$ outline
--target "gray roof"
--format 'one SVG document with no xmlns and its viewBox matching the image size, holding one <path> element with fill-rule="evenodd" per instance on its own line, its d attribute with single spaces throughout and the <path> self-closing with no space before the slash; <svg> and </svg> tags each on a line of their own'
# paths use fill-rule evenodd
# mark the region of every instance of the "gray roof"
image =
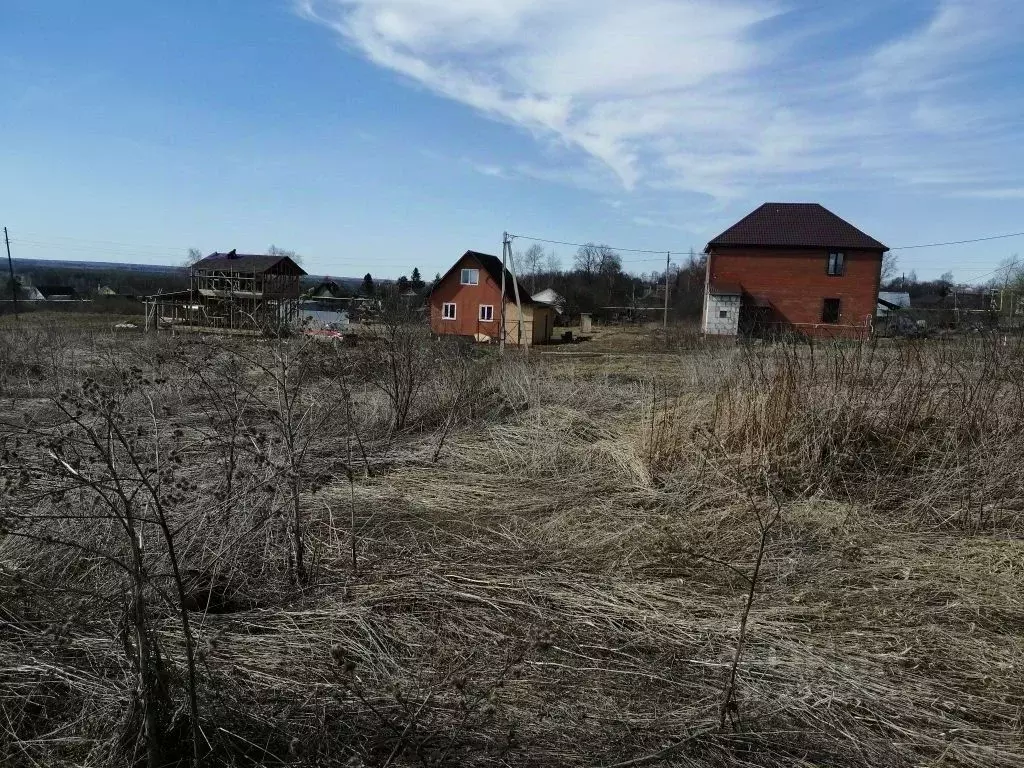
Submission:
<svg viewBox="0 0 1024 768">
<path fill-rule="evenodd" d="M 880 291 L 878 295 L 878 302 L 876 310 L 876 316 L 881 317 L 887 316 L 889 312 L 898 309 L 908 309 L 912 306 L 909 292 L 892 292 Z"/>
<path fill-rule="evenodd" d="M 911 308 L 911 300 L 909 292 L 894 292 L 880 291 L 878 295 L 879 299 L 902 308 Z"/>
<path fill-rule="evenodd" d="M 564 298 L 553 289 L 551 288 L 547 288 L 537 293 L 534 293 L 532 297 L 536 301 L 543 303 L 555 304 L 560 302 L 564 302 Z"/>
</svg>

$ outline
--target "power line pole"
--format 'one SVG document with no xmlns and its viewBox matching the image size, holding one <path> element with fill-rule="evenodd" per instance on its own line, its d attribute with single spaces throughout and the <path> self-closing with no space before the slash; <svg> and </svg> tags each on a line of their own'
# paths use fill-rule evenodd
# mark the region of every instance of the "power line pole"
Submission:
<svg viewBox="0 0 1024 768">
<path fill-rule="evenodd" d="M 517 345 L 522 349 L 523 343 L 522 330 L 524 321 L 522 311 L 522 307 L 518 285 L 518 280 L 516 267 L 512 249 L 512 240 L 510 239 L 508 243 L 508 254 L 515 297 L 517 308 Z"/>
<path fill-rule="evenodd" d="M 4 226 L 4 235 L 7 253 L 9 268 L 11 292 L 13 301 L 13 307 L 16 319 L 20 319 L 18 310 L 17 297 L 18 292 L 14 274 L 9 241 L 8 230 Z"/>
<path fill-rule="evenodd" d="M 499 353 L 503 353 L 505 347 L 506 325 L 505 295 L 506 289 L 506 255 L 510 248 L 510 240 L 507 232 L 503 232 L 502 259 L 501 294 Z"/>
<path fill-rule="evenodd" d="M 663 324 L 665 329 L 667 329 L 668 323 L 669 299 L 669 277 L 671 252 L 666 253 L 665 293 L 664 316 Z"/>
</svg>

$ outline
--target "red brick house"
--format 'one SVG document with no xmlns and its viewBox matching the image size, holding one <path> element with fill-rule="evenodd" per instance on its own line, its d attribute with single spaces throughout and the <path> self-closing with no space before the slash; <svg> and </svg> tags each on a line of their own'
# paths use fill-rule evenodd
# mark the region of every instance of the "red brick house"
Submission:
<svg viewBox="0 0 1024 768">
<path fill-rule="evenodd" d="M 766 203 L 708 243 L 705 294 L 702 327 L 705 333 L 718 335 L 794 333 L 821 338 L 861 338 L 870 334 L 877 305 L 882 259 L 888 248 L 819 204 Z"/>
<path fill-rule="evenodd" d="M 482 341 L 498 341 L 501 333 L 502 281 L 503 266 L 500 259 L 495 256 L 468 250 L 441 278 L 432 288 L 429 297 L 431 328 L 435 334 L 469 337 Z M 505 270 L 505 293 L 504 298 L 506 343 L 529 345 L 545 343 L 550 339 L 554 325 L 554 309 L 548 305 L 535 301 L 522 285 L 518 286 L 519 301 L 522 308 L 522 322 L 517 308 L 514 278 L 509 270 Z"/>
</svg>

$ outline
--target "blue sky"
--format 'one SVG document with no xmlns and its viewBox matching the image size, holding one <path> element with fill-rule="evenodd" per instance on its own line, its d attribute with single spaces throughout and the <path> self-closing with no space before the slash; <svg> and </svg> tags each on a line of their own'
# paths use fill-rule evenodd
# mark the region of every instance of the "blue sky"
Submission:
<svg viewBox="0 0 1024 768">
<path fill-rule="evenodd" d="M 501 231 L 654 250 L 700 250 L 709 239 L 763 201 L 818 201 L 892 247 L 1024 231 L 1024 6 L 1016 0 L 863 0 L 859 3 L 801 0 L 347 0 L 4 0 L 0 5 L 0 223 L 9 226 L 16 257 L 179 263 L 187 249 L 261 251 L 272 243 L 299 251 L 311 273 L 394 277 L 417 266 L 429 277 L 468 248 L 500 253 Z M 1024 238 L 899 253 L 901 269 L 927 277 L 951 270 L 959 281 L 984 279 L 1002 260 L 1024 249 Z M 658 269 L 659 256 L 633 255 L 625 265 L 636 272 Z M 554 247 L 566 266 L 575 249 Z"/>
</svg>

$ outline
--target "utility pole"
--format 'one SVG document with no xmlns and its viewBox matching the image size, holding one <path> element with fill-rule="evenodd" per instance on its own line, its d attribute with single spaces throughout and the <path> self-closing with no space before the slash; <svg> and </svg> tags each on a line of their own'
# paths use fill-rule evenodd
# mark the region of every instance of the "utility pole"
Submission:
<svg viewBox="0 0 1024 768">
<path fill-rule="evenodd" d="M 1000 295 L 998 314 L 1001 315 L 1004 308 L 1004 303 L 1009 303 L 1009 318 L 1013 318 L 1014 312 L 1013 296 L 1010 292 L 1009 286 L 1012 274 L 1016 271 L 1018 264 L 1018 259 L 1015 255 L 1005 269 L 1004 285 Z"/>
<path fill-rule="evenodd" d="M 13 302 L 13 307 L 16 319 L 19 319 L 17 292 L 18 292 L 14 274 L 9 241 L 8 230 L 4 226 L 4 235 L 7 253 L 9 268 L 11 291 Z"/>
<path fill-rule="evenodd" d="M 505 347 L 506 325 L 505 297 L 506 287 L 506 255 L 510 248 L 510 242 L 508 232 L 503 232 L 502 259 L 501 292 L 500 323 L 499 353 L 503 353 Z"/>
<path fill-rule="evenodd" d="M 510 237 L 508 244 L 508 255 L 517 309 L 517 344 L 521 349 L 523 345 L 522 331 L 524 319 L 523 321 L 522 307 L 518 287 L 518 278 L 512 248 L 512 241 Z"/>
<path fill-rule="evenodd" d="M 669 282 L 670 262 L 671 252 L 666 253 L 665 293 L 664 316 L 663 324 L 665 329 L 667 330 L 668 322 L 669 300 Z"/>
</svg>

